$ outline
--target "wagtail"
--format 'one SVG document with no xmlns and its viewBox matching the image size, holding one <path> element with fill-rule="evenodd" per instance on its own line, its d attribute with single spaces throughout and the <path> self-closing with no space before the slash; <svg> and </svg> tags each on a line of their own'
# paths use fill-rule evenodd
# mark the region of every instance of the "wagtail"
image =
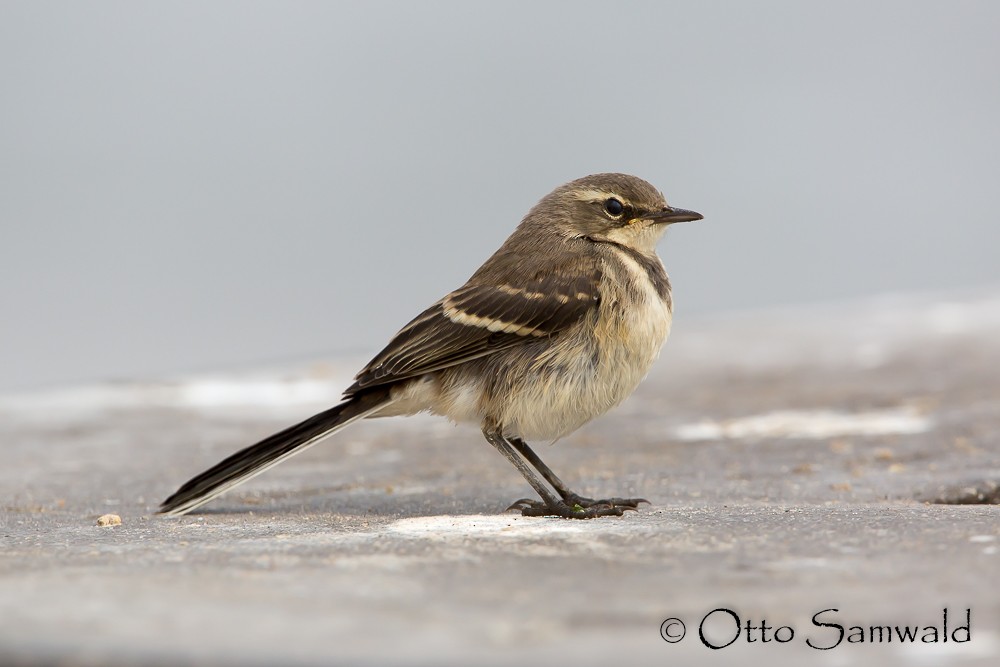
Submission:
<svg viewBox="0 0 1000 667">
<path fill-rule="evenodd" d="M 575 493 L 541 461 L 525 440 L 556 441 L 625 400 L 646 375 L 670 332 L 672 317 L 671 284 L 654 247 L 670 224 L 702 219 L 699 213 L 669 206 L 657 188 L 634 176 L 612 173 L 587 176 L 559 187 L 532 208 L 504 244 L 460 288 L 444 296 L 403 327 L 357 375 L 341 403 L 238 452 L 187 482 L 161 504 L 160 513 L 183 515 L 360 419 L 415 414 L 423 411 L 478 425 L 487 441 L 518 469 L 541 499 L 521 499 L 510 506 L 527 516 L 554 516 L 579 519 L 621 515 L 645 500 L 625 498 L 588 499 Z"/>
</svg>

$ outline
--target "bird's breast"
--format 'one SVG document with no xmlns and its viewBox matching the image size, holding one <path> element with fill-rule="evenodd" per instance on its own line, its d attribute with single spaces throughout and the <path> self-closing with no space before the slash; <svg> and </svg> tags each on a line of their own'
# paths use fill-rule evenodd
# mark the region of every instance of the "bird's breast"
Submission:
<svg viewBox="0 0 1000 667">
<path fill-rule="evenodd" d="M 669 280 L 657 256 L 642 256 L 615 248 L 613 258 L 606 263 L 595 335 L 600 350 L 599 383 L 608 385 L 618 402 L 627 398 L 646 375 L 659 353 L 669 334 L 672 321 L 672 300 Z"/>
<path fill-rule="evenodd" d="M 648 373 L 670 331 L 672 312 L 669 284 L 659 259 L 654 256 L 655 265 L 627 255 L 613 258 L 605 268 L 600 290 L 600 302 L 594 314 L 536 358 L 533 367 L 537 372 L 519 373 L 520 377 L 509 384 L 513 391 L 507 396 L 500 421 L 508 434 L 530 439 L 553 440 L 568 434 L 592 419 L 603 414 L 626 399 Z"/>
</svg>

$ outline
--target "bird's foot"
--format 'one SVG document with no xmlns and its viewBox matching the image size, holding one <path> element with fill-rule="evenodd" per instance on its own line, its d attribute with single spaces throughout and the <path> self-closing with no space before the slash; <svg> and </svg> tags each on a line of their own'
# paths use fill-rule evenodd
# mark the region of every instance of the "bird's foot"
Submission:
<svg viewBox="0 0 1000 667">
<path fill-rule="evenodd" d="M 615 498 L 600 500 L 595 500 L 574 495 L 566 499 L 550 503 L 539 500 L 522 499 L 513 503 L 506 511 L 520 510 L 522 515 L 534 517 L 553 516 L 571 519 L 588 519 L 605 516 L 622 516 L 627 510 L 636 511 L 639 502 L 649 502 L 642 499 L 627 499 Z"/>
<path fill-rule="evenodd" d="M 593 499 L 580 496 L 572 492 L 564 499 L 567 504 L 572 505 L 578 505 L 584 508 L 599 506 L 611 506 L 622 507 L 626 509 L 636 509 L 640 503 L 650 504 L 649 501 L 643 498 L 620 498 L 616 497 L 604 499 Z"/>
</svg>

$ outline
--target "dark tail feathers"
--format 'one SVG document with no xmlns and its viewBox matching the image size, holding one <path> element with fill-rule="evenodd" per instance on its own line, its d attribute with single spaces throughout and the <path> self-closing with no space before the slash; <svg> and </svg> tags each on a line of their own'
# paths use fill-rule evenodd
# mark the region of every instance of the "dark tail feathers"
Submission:
<svg viewBox="0 0 1000 667">
<path fill-rule="evenodd" d="M 380 389 L 359 395 L 269 437 L 234 454 L 188 481 L 160 505 L 159 513 L 178 515 L 184 514 L 259 474 L 289 457 L 305 449 L 353 422 L 371 414 L 389 403 L 388 389 Z"/>
</svg>

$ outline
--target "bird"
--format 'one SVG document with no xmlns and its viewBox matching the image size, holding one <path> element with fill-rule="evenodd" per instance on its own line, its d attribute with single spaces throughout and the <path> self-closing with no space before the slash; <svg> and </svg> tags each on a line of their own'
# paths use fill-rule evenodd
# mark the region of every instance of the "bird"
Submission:
<svg viewBox="0 0 1000 667">
<path fill-rule="evenodd" d="M 355 377 L 338 404 L 234 454 L 186 482 L 160 505 L 159 514 L 183 515 L 361 419 L 430 413 L 478 426 L 486 440 L 517 469 L 539 497 L 516 500 L 507 510 L 534 517 L 549 516 L 576 520 L 621 515 L 647 501 L 641 498 L 588 498 L 575 493 L 529 448 L 528 439 L 555 442 L 624 401 L 646 376 L 671 330 L 673 307 L 671 283 L 655 248 L 670 224 L 703 219 L 700 213 L 670 206 L 660 191 L 637 176 L 604 172 L 569 181 L 544 197 L 530 210 L 506 241 L 462 286 L 444 296 L 405 325 Z"/>
</svg>

